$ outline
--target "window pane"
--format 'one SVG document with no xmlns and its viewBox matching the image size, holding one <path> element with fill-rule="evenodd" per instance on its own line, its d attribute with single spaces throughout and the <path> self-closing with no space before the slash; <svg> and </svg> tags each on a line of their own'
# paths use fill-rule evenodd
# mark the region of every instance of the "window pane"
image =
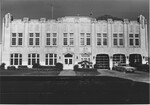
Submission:
<svg viewBox="0 0 150 105">
<path fill-rule="evenodd" d="M 87 45 L 90 45 L 90 38 L 87 38 Z"/>
<path fill-rule="evenodd" d="M 68 59 L 65 59 L 65 64 L 68 64 Z"/>
<path fill-rule="evenodd" d="M 22 59 L 19 60 L 19 65 L 22 65 Z"/>
<path fill-rule="evenodd" d="M 29 38 L 29 45 L 33 45 L 33 38 Z"/>
<path fill-rule="evenodd" d="M 50 33 L 47 33 L 47 37 L 50 37 Z"/>
<path fill-rule="evenodd" d="M 16 33 L 12 33 L 12 37 L 16 37 Z"/>
<path fill-rule="evenodd" d="M 117 34 L 113 34 L 113 37 L 117 37 Z"/>
<path fill-rule="evenodd" d="M 22 38 L 18 38 L 18 45 L 22 45 Z"/>
<path fill-rule="evenodd" d="M 54 59 L 54 65 L 56 65 L 57 61 L 57 59 Z"/>
<path fill-rule="evenodd" d="M 48 55 L 51 57 L 53 57 L 53 54 Z"/>
<path fill-rule="evenodd" d="M 139 39 L 135 39 L 135 45 L 139 45 Z"/>
<path fill-rule="evenodd" d="M 74 43 L 73 38 L 70 38 L 70 45 L 73 45 Z"/>
<path fill-rule="evenodd" d="M 101 45 L 101 38 L 97 38 L 97 45 Z"/>
<path fill-rule="evenodd" d="M 72 64 L 72 59 L 69 59 L 69 64 Z"/>
<path fill-rule="evenodd" d="M 16 38 L 12 38 L 12 45 L 16 45 Z"/>
<path fill-rule="evenodd" d="M 50 59 L 50 65 L 53 65 L 53 59 Z"/>
<path fill-rule="evenodd" d="M 133 39 L 130 39 L 129 42 L 130 45 L 133 45 Z"/>
<path fill-rule="evenodd" d="M 50 45 L 50 38 L 47 38 L 46 41 L 46 45 Z"/>
<path fill-rule="evenodd" d="M 119 37 L 123 37 L 123 34 L 119 34 Z"/>
<path fill-rule="evenodd" d="M 53 38 L 53 45 L 56 45 L 56 38 Z"/>
<path fill-rule="evenodd" d="M 99 33 L 97 33 L 97 37 L 101 37 L 101 34 Z"/>
<path fill-rule="evenodd" d="M 39 33 L 36 33 L 36 37 L 39 37 L 40 36 Z"/>
<path fill-rule="evenodd" d="M 48 59 L 46 59 L 45 62 L 46 65 L 48 65 Z"/>
<path fill-rule="evenodd" d="M 105 33 L 104 32 L 103 37 L 107 37 L 107 34 Z"/>
<path fill-rule="evenodd" d="M 84 37 L 84 33 L 81 33 L 80 36 L 83 37 Z"/>
<path fill-rule="evenodd" d="M 13 65 L 13 59 L 11 59 L 10 65 Z"/>
<path fill-rule="evenodd" d="M 57 37 L 57 34 L 55 33 L 53 33 L 53 37 Z"/>
<path fill-rule="evenodd" d="M 14 65 L 18 65 L 18 58 L 16 58 L 14 62 Z"/>
<path fill-rule="evenodd" d="M 64 45 L 67 45 L 67 38 L 64 38 Z"/>
<path fill-rule="evenodd" d="M 67 37 L 67 33 L 64 33 L 64 37 Z"/>
<path fill-rule="evenodd" d="M 36 54 L 32 54 L 32 57 L 36 57 Z"/>
<path fill-rule="evenodd" d="M 129 37 L 133 37 L 133 34 L 129 34 Z"/>
<path fill-rule="evenodd" d="M 15 54 L 15 59 L 17 57 L 18 59 L 18 54 Z"/>
<path fill-rule="evenodd" d="M 29 37 L 33 37 L 33 32 L 32 34 L 31 32 Z"/>
<path fill-rule="evenodd" d="M 37 58 L 39 58 L 39 54 L 37 54 Z"/>
<path fill-rule="evenodd" d="M 73 37 L 73 33 L 70 33 L 70 37 Z"/>
<path fill-rule="evenodd" d="M 90 33 L 87 33 L 87 37 L 90 37 Z"/>
<path fill-rule="evenodd" d="M 114 39 L 114 45 L 119 45 L 117 43 L 117 39 Z"/>
<path fill-rule="evenodd" d="M 103 45 L 107 45 L 107 39 L 105 37 L 103 40 Z"/>
<path fill-rule="evenodd" d="M 119 45 L 123 45 L 123 39 L 119 39 Z"/>
<path fill-rule="evenodd" d="M 20 38 L 21 36 L 22 38 L 22 33 L 18 33 Z"/>
<path fill-rule="evenodd" d="M 135 34 L 135 37 L 139 37 L 139 34 Z"/>
<path fill-rule="evenodd" d="M 31 61 L 32 60 L 28 59 L 28 65 L 31 65 Z"/>
<path fill-rule="evenodd" d="M 39 45 L 39 38 L 36 38 L 36 42 L 35 45 Z"/>
<path fill-rule="evenodd" d="M 84 38 L 81 38 L 81 45 L 84 45 Z"/>
<path fill-rule="evenodd" d="M 35 59 L 32 58 L 32 64 L 33 66 L 36 62 Z"/>
</svg>

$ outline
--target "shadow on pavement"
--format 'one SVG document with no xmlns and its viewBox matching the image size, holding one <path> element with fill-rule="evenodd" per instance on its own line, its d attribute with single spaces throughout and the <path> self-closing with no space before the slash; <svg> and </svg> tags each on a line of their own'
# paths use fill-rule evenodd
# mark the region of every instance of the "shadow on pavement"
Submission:
<svg viewBox="0 0 150 105">
<path fill-rule="evenodd" d="M 4 76 L 0 77 L 1 83 L 0 85 L 1 91 L 0 103 L 3 104 L 11 104 L 9 103 L 16 104 L 48 104 L 54 104 L 52 103 L 59 104 L 78 104 L 76 103 L 85 104 L 94 104 L 98 103 L 103 104 L 128 104 L 126 103 L 133 104 L 148 104 L 149 102 L 149 85 L 148 83 L 136 82 L 130 80 L 118 78 L 117 77 L 101 76 L 69 76 L 57 76 L 53 77 L 45 76 L 32 76 L 34 77 L 28 76 L 15 76 L 17 77 L 11 76 L 13 77 L 9 76 L 8 77 Z"/>
</svg>

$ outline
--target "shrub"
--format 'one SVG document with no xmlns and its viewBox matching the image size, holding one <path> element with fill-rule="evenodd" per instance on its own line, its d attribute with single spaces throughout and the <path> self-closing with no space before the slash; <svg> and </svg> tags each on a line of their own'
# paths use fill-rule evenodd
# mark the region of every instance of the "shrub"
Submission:
<svg viewBox="0 0 150 105">
<path fill-rule="evenodd" d="M 17 69 L 26 70 L 29 68 L 25 65 L 21 65 L 17 67 L 19 68 Z"/>
<path fill-rule="evenodd" d="M 55 67 L 60 70 L 63 70 L 63 64 L 61 63 L 56 63 Z"/>
<path fill-rule="evenodd" d="M 16 67 L 14 66 L 9 66 L 8 65 L 7 70 L 16 70 Z"/>
<path fill-rule="evenodd" d="M 94 64 L 94 68 L 97 69 L 97 64 Z"/>
<path fill-rule="evenodd" d="M 76 70 L 80 67 L 78 65 L 74 65 L 74 70 Z"/>
<path fill-rule="evenodd" d="M 3 63 L 0 65 L 0 69 L 5 69 L 5 65 L 7 64 Z"/>
<path fill-rule="evenodd" d="M 33 64 L 32 68 L 40 68 L 41 67 L 39 63 L 34 63 L 36 64 Z"/>
</svg>

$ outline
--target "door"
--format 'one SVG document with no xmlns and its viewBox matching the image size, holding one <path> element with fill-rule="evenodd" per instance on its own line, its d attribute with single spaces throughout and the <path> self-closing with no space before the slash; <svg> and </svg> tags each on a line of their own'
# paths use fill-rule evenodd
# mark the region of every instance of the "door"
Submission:
<svg viewBox="0 0 150 105">
<path fill-rule="evenodd" d="M 65 54 L 67 55 L 64 55 L 64 69 L 72 69 L 73 71 L 73 55 L 69 54 Z"/>
<path fill-rule="evenodd" d="M 96 59 L 96 64 L 97 64 L 99 69 L 109 69 L 109 56 L 106 54 L 97 54 Z"/>
</svg>

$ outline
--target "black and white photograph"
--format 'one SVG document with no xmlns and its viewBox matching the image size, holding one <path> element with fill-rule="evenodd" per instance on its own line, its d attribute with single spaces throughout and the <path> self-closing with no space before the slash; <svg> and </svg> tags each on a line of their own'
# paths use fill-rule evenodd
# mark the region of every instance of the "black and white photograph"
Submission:
<svg viewBox="0 0 150 105">
<path fill-rule="evenodd" d="M 149 0 L 0 0 L 0 104 L 150 104 L 149 89 L 150 84 L 149 73 L 150 52 L 149 51 L 150 47 L 149 40 L 150 42 L 149 29 Z"/>
</svg>

